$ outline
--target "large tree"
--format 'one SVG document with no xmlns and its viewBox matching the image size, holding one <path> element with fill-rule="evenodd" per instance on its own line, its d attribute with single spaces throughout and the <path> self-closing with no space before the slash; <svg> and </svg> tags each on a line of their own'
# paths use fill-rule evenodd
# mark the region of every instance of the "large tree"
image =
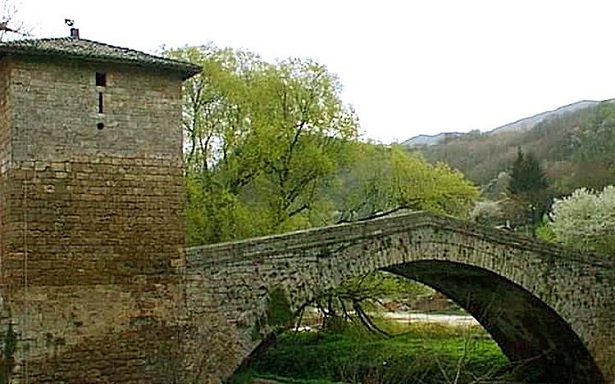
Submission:
<svg viewBox="0 0 615 384">
<path fill-rule="evenodd" d="M 341 86 L 336 77 L 322 65 L 309 60 L 292 59 L 270 63 L 249 52 L 203 46 L 167 52 L 170 56 L 199 63 L 203 66 L 203 73 L 187 81 L 184 96 L 184 128 L 186 135 L 186 157 L 189 189 L 188 222 L 191 243 L 223 241 L 258 235 L 285 231 L 325 223 L 319 213 L 327 203 L 320 192 L 335 179 L 337 169 L 347 161 L 345 150 L 347 142 L 356 139 L 358 123 L 353 110 L 344 104 L 340 99 Z"/>
<path fill-rule="evenodd" d="M 232 240 L 332 223 L 338 220 L 350 220 L 401 207 L 465 216 L 477 194 L 477 190 L 465 180 L 462 174 L 442 164 L 430 165 L 421 156 L 409 153 L 399 146 L 390 147 L 359 142 L 357 136 L 358 122 L 353 110 L 340 100 L 341 84 L 324 66 L 309 60 L 291 59 L 270 63 L 250 52 L 219 48 L 209 45 L 169 51 L 169 56 L 201 64 L 204 72 L 186 82 L 184 94 L 184 123 L 188 197 L 188 242 L 194 244 Z"/>
</svg>

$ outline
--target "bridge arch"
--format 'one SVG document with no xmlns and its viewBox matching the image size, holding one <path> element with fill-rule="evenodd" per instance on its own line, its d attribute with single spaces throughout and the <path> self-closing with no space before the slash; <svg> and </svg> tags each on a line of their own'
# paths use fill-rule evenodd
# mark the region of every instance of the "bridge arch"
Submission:
<svg viewBox="0 0 615 384">
<path fill-rule="evenodd" d="M 603 383 L 604 379 L 588 350 L 579 337 L 563 319 L 550 307 L 524 288 L 496 273 L 476 266 L 441 260 L 422 260 L 383 268 L 383 270 L 423 283 L 446 295 L 467 311 L 483 326 L 496 342 L 510 361 L 522 364 L 524 375 L 528 382 L 548 383 Z"/>
<path fill-rule="evenodd" d="M 193 374 L 213 383 L 231 374 L 268 333 L 267 308 L 270 293 L 277 289 L 284 292 L 293 310 L 348 278 L 381 269 L 423 282 L 446 294 L 474 315 L 492 335 L 509 358 L 514 361 L 533 359 L 538 376 L 533 382 L 569 383 L 571 377 L 578 378 L 577 383 L 615 383 L 615 350 L 612 345 L 615 331 L 615 263 L 601 257 L 581 254 L 572 250 L 545 244 L 509 233 L 446 217 L 420 212 L 230 243 L 187 249 L 185 289 L 190 321 L 193 327 L 191 342 L 186 344 L 187 366 L 199 372 Z"/>
</svg>

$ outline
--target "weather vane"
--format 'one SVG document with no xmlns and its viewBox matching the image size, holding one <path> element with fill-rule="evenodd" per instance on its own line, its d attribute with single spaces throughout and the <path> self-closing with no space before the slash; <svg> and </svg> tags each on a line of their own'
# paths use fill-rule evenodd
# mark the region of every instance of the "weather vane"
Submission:
<svg viewBox="0 0 615 384">
<path fill-rule="evenodd" d="M 74 19 L 69 19 L 68 18 L 64 19 L 64 21 L 65 24 L 70 27 L 70 36 L 73 38 L 79 38 L 79 31 L 78 29 L 74 27 L 75 22 Z"/>
</svg>

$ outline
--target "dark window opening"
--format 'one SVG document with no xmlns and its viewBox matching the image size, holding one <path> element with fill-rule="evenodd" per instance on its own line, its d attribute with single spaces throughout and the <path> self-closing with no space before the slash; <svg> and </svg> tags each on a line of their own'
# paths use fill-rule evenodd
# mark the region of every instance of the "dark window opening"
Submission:
<svg viewBox="0 0 615 384">
<path fill-rule="evenodd" d="M 95 76 L 96 86 L 106 86 L 106 74 L 101 72 L 96 72 Z"/>
<path fill-rule="evenodd" d="M 98 99 L 98 113 L 103 113 L 103 93 L 101 92 L 99 92 Z"/>
<path fill-rule="evenodd" d="M 102 130 L 105 126 L 104 123 L 100 122 L 97 125 L 98 130 Z"/>
</svg>

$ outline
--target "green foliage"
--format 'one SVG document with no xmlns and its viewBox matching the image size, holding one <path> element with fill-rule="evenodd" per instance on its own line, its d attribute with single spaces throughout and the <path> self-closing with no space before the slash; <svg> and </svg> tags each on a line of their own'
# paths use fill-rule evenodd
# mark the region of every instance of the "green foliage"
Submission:
<svg viewBox="0 0 615 384">
<path fill-rule="evenodd" d="M 510 176 L 511 176 L 508 187 L 508 194 L 515 196 L 530 196 L 541 192 L 547 188 L 547 182 L 543 171 L 539 163 L 532 153 L 524 154 L 520 147 L 518 150 L 517 157 L 511 168 Z"/>
<path fill-rule="evenodd" d="M 576 190 L 570 196 L 560 199 L 556 199 L 552 207 L 549 226 L 554 235 L 556 241 L 585 250 L 614 254 L 615 250 L 615 187 L 608 186 L 599 192 L 594 192 L 584 188 Z"/>
<path fill-rule="evenodd" d="M 168 56 L 199 63 L 204 71 L 185 83 L 184 98 L 184 130 L 186 138 L 186 165 L 188 180 L 188 244 L 211 243 L 285 231 L 323 224 L 322 211 L 329 209 L 328 201 L 320 192 L 335 180 L 337 170 L 347 162 L 346 142 L 356 139 L 358 123 L 353 111 L 341 102 L 339 81 L 324 66 L 309 60 L 290 59 L 274 63 L 266 62 L 253 53 L 203 46 L 169 51 Z"/>
<path fill-rule="evenodd" d="M 433 163 L 443 161 L 464 173 L 469 180 L 486 187 L 500 175 L 517 157 L 517 148 L 521 147 L 525 153 L 534 153 L 538 162 L 543 166 L 545 174 L 551 182 L 555 195 L 568 194 L 578 188 L 585 187 L 593 189 L 600 189 L 610 184 L 615 184 L 615 102 L 608 100 L 595 106 L 560 115 L 555 118 L 543 121 L 531 130 L 476 134 L 470 134 L 449 138 L 436 145 L 420 148 L 427 160 Z M 498 200 L 500 196 L 487 196 L 483 197 Z"/>
<path fill-rule="evenodd" d="M 394 300 L 404 298 L 415 297 L 433 292 L 430 288 L 412 280 L 383 271 L 375 271 L 364 275 L 351 278 L 344 281 L 336 288 L 317 297 L 313 304 L 323 317 L 323 328 L 329 331 L 345 330 L 350 323 L 363 325 L 369 330 L 375 333 L 383 333 L 381 329 L 376 325 L 367 311 L 371 313 L 379 313 L 383 308 L 382 299 Z"/>
<path fill-rule="evenodd" d="M 399 207 L 426 210 L 460 216 L 466 216 L 477 194 L 477 189 L 465 180 L 462 174 L 443 164 L 430 165 L 420 156 L 409 154 L 400 147 L 388 147 L 357 142 L 358 122 L 353 110 L 343 104 L 340 98 L 341 84 L 324 66 L 309 60 L 290 59 L 271 63 L 250 52 L 222 49 L 210 45 L 185 48 L 167 52 L 168 56 L 201 64 L 204 72 L 185 82 L 184 97 L 184 119 L 187 195 L 187 243 L 191 245 L 228 241 L 334 223 L 338 219 L 348 220 Z"/>
<path fill-rule="evenodd" d="M 234 240 L 334 223 L 338 220 L 352 220 L 401 207 L 417 210 L 426 210 L 463 217 L 467 215 L 479 191 L 458 172 L 441 163 L 430 165 L 419 155 L 409 153 L 399 146 L 390 147 L 358 142 L 357 137 L 358 121 L 352 109 L 344 105 L 340 100 L 341 84 L 324 66 L 309 60 L 289 59 L 270 64 L 251 52 L 220 49 L 210 45 L 169 51 L 168 56 L 201 64 L 204 71 L 186 82 L 184 92 L 184 117 L 187 199 L 187 241 L 189 246 Z M 361 304 L 375 301 L 380 293 L 390 294 L 407 284 L 391 278 L 381 281 L 376 273 L 366 279 L 354 280 L 320 299 L 327 302 L 319 307 L 334 320 L 339 306 L 357 311 L 368 325 L 369 320 L 362 310 Z M 269 325 L 279 327 L 294 319 L 286 304 L 280 306 L 274 291 L 268 314 Z M 260 338 L 264 320 L 252 330 L 253 338 Z"/>
<path fill-rule="evenodd" d="M 302 380 L 324 380 L 354 383 L 364 382 L 389 383 L 451 383 L 458 373 L 457 383 L 468 383 L 480 376 L 493 378 L 494 373 L 507 365 L 507 360 L 493 341 L 479 328 L 466 329 L 429 325 L 427 326 L 414 326 L 405 329 L 406 333 L 396 335 L 390 338 L 384 338 L 372 335 L 359 328 L 349 328 L 341 333 L 287 333 L 280 338 L 277 344 L 270 348 L 261 360 L 255 362 L 248 368 L 260 375 L 273 375 L 290 377 Z"/>
<path fill-rule="evenodd" d="M 17 345 L 17 335 L 13 328 L 13 324 L 9 323 L 8 327 L 4 336 L 4 344 L 0 358 L 0 384 L 4 384 L 10 382 L 11 375 L 15 364 L 15 353 Z"/>
<path fill-rule="evenodd" d="M 544 219 L 542 223 L 536 228 L 536 237 L 541 240 L 543 241 L 550 242 L 556 242 L 557 240 L 556 236 L 553 230 L 549 224 L 549 223 L 548 219 Z"/>
<path fill-rule="evenodd" d="M 533 231 L 549 208 L 551 197 L 548 191 L 548 184 L 544 173 L 537 159 L 530 153 L 524 154 L 522 150 L 518 148 L 517 158 L 513 164 L 510 173 L 510 178 L 508 186 L 508 194 L 516 207 L 513 211 L 515 215 L 509 216 L 515 227 L 529 225 Z"/>
<path fill-rule="evenodd" d="M 290 307 L 290 303 L 284 291 L 278 288 L 277 288 L 270 292 L 267 307 L 267 321 L 269 326 L 276 328 L 284 328 L 294 322 L 295 316 Z"/>
<path fill-rule="evenodd" d="M 343 292 L 347 293 L 354 292 L 351 296 L 355 297 L 364 296 L 362 297 L 397 299 L 417 296 L 423 294 L 430 293 L 432 290 L 421 284 L 407 278 L 396 275 L 383 271 L 376 271 L 363 276 L 345 280 L 335 291 L 342 293 Z"/>
<path fill-rule="evenodd" d="M 417 210 L 427 210 L 462 217 L 466 216 L 478 195 L 478 190 L 464 178 L 462 174 L 441 163 L 433 165 L 428 163 L 418 154 L 408 152 L 398 145 L 389 147 L 365 143 L 357 143 L 354 148 L 357 161 L 342 174 L 336 193 L 336 203 L 342 220 L 350 220 L 392 210 L 401 207 Z"/>
</svg>

